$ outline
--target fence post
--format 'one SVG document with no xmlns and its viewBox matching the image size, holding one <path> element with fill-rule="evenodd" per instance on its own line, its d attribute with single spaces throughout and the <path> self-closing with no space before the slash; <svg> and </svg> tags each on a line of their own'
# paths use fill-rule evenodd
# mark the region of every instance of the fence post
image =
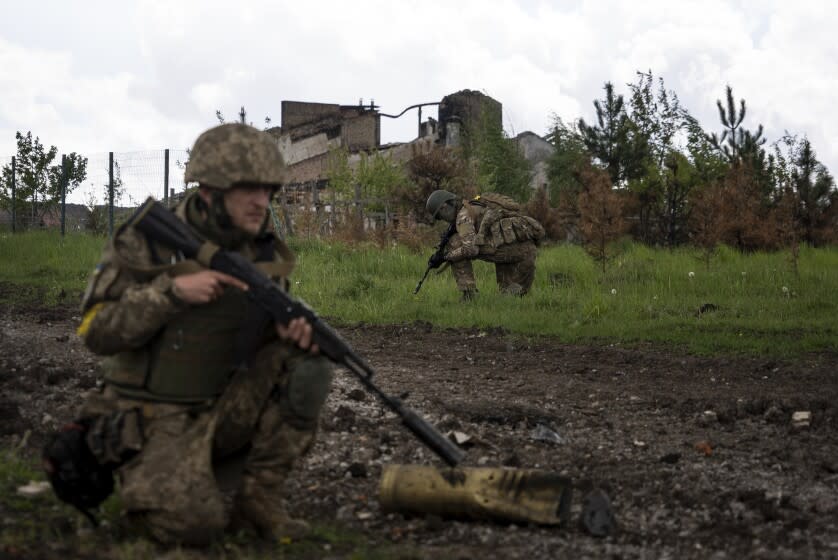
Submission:
<svg viewBox="0 0 838 560">
<path fill-rule="evenodd" d="M 108 187 L 108 198 L 109 196 L 108 205 L 109 212 L 108 219 L 108 233 L 109 237 L 113 237 L 114 219 L 114 193 L 113 152 L 109 152 L 109 157 L 108 170 L 109 174 Z"/>
<path fill-rule="evenodd" d="M 356 215 L 358 223 L 358 227 L 360 227 L 359 235 L 362 235 L 365 230 L 364 215 L 364 210 L 361 197 L 361 184 L 356 182 L 354 186 L 354 201 L 356 208 Z"/>
<path fill-rule="evenodd" d="M 168 207 L 169 181 L 169 149 L 165 149 L 164 152 L 164 205 Z"/>
<path fill-rule="evenodd" d="M 16 229 L 16 159 L 13 155 L 11 164 L 12 172 L 11 198 L 12 202 L 12 208 L 11 212 L 12 218 L 12 233 L 15 233 Z"/>
<path fill-rule="evenodd" d="M 285 234 L 286 238 L 293 237 L 294 235 L 294 231 L 291 216 L 287 202 L 287 193 L 285 185 L 280 186 L 280 205 L 285 223 Z"/>
<path fill-rule="evenodd" d="M 66 209 L 66 191 L 68 175 L 67 164 L 67 159 L 66 155 L 62 154 L 61 175 L 60 183 L 61 193 L 60 231 L 62 239 L 65 235 Z"/>
</svg>

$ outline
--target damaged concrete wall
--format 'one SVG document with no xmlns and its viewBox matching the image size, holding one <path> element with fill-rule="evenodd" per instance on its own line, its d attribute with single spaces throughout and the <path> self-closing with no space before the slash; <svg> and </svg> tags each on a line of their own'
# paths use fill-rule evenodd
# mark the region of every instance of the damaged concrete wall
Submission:
<svg viewBox="0 0 838 560">
<path fill-rule="evenodd" d="M 290 135 L 283 135 L 279 137 L 278 142 L 280 151 L 283 155 L 286 165 L 294 165 L 300 162 L 323 154 L 341 146 L 341 140 L 339 136 L 331 138 L 325 133 L 320 133 L 309 137 L 301 139 L 295 142 Z"/>
<path fill-rule="evenodd" d="M 293 128 L 322 120 L 328 117 L 340 117 L 340 105 L 334 104 L 292 101 L 282 101 L 281 106 L 281 126 L 283 130 L 287 131 Z"/>
<path fill-rule="evenodd" d="M 380 114 L 374 105 L 345 105 L 291 101 L 282 101 L 282 126 L 269 130 L 276 138 L 288 167 L 288 185 L 324 183 L 329 169 L 330 153 L 339 147 L 349 151 L 349 164 L 354 167 L 360 160 L 360 153 L 377 151 L 396 162 L 405 163 L 417 155 L 429 152 L 437 145 L 458 146 L 467 141 L 470 132 L 479 130 L 485 126 L 502 128 L 502 103 L 478 91 L 462 90 L 443 98 L 438 107 L 439 121 L 429 118 L 426 123 L 420 123 L 420 136 L 411 142 L 380 146 Z M 553 150 L 550 144 L 532 132 L 521 133 L 515 140 L 527 160 L 532 163 L 535 171 L 531 183 L 534 189 L 547 183 L 546 162 Z"/>
<path fill-rule="evenodd" d="M 462 136 L 478 130 L 483 126 L 502 127 L 502 104 L 494 99 L 478 91 L 470 90 L 462 90 L 456 93 L 445 96 L 439 105 L 440 139 L 442 144 L 452 146 L 458 145 Z"/>
<path fill-rule="evenodd" d="M 555 150 L 554 146 L 545 139 L 530 131 L 526 131 L 519 134 L 514 140 L 518 148 L 524 157 L 532 166 L 533 170 L 530 182 L 531 188 L 536 189 L 547 186 L 548 182 L 547 169 L 549 159 L 553 154 Z"/>
<path fill-rule="evenodd" d="M 344 148 L 351 152 L 376 150 L 380 145 L 380 116 L 374 105 L 345 105 L 292 101 L 282 101 L 282 109 L 281 126 L 268 131 L 276 137 L 281 152 L 289 168 L 288 179 L 289 183 L 304 183 L 324 180 L 327 167 L 328 153 L 337 148 Z"/>
</svg>

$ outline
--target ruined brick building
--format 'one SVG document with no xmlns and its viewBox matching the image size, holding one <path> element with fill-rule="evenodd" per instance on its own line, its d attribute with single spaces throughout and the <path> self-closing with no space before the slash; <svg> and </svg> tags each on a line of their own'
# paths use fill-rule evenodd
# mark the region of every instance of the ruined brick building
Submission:
<svg viewBox="0 0 838 560">
<path fill-rule="evenodd" d="M 413 105 L 398 115 L 382 114 L 373 102 L 369 104 L 346 105 L 293 101 L 282 101 L 281 126 L 272 128 L 267 131 L 276 137 L 289 170 L 287 186 L 293 189 L 326 186 L 331 152 L 341 147 L 348 151 L 350 166 L 359 161 L 361 153 L 377 151 L 388 155 L 393 161 L 406 162 L 417 154 L 425 153 L 437 146 L 459 146 L 464 134 L 488 118 L 497 121 L 490 124 L 500 127 L 502 123 L 502 104 L 479 91 L 464 90 L 443 97 L 442 101 Z M 546 183 L 545 163 L 553 146 L 533 132 L 524 132 L 515 138 L 523 154 L 533 165 L 533 188 Z M 399 118 L 412 108 L 418 109 L 418 130 L 416 139 L 406 143 L 381 144 L 381 118 Z M 422 119 L 422 107 L 437 106 L 438 118 Z"/>
</svg>

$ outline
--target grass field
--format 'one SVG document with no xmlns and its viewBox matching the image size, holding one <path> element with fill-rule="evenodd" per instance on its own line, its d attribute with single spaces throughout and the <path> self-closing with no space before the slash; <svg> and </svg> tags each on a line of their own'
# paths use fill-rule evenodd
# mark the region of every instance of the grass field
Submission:
<svg viewBox="0 0 838 560">
<path fill-rule="evenodd" d="M 359 322 L 386 324 L 425 321 L 443 327 L 502 328 L 518 336 L 549 335 L 567 342 L 601 342 L 615 344 L 656 343 L 704 354 L 737 353 L 794 357 L 810 351 L 838 350 L 838 249 L 802 248 L 796 274 L 787 252 L 743 255 L 723 247 L 706 268 L 694 249 L 663 250 L 627 243 L 604 271 L 577 245 L 546 246 L 539 251 L 536 280 L 531 293 L 522 299 L 498 294 L 492 265 L 477 261 L 475 268 L 480 294 L 475 302 L 461 304 L 450 271 L 437 276 L 433 271 L 416 297 L 412 293 L 424 270 L 427 253 L 418 254 L 400 246 L 386 248 L 319 241 L 294 241 L 299 263 L 292 279 L 292 292 L 338 324 Z M 0 235 L 0 283 L 13 284 L 15 289 L 0 297 L 35 300 L 48 304 L 76 302 L 105 242 L 102 238 L 70 234 L 63 240 L 51 232 Z"/>
</svg>

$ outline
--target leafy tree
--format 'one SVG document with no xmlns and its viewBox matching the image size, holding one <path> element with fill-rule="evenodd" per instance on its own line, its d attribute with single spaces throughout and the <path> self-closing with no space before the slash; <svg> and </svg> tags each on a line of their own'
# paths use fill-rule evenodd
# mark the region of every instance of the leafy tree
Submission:
<svg viewBox="0 0 838 560">
<path fill-rule="evenodd" d="M 664 163 L 664 167 L 660 176 L 663 185 L 660 191 L 662 197 L 661 204 L 657 207 L 658 213 L 657 220 L 660 237 L 669 247 L 680 243 L 686 239 L 687 231 L 686 225 L 690 215 L 689 196 L 692 191 L 700 185 L 698 175 L 690 161 L 680 152 L 673 150 L 668 155 Z"/>
<path fill-rule="evenodd" d="M 637 72 L 638 80 L 635 84 L 628 84 L 631 91 L 630 105 L 631 111 L 630 117 L 636 128 L 638 135 L 643 138 L 647 148 L 647 154 L 658 167 L 662 167 L 666 158 L 677 149 L 675 144 L 677 135 L 686 125 L 686 117 L 688 113 L 680 106 L 680 102 L 674 91 L 666 90 L 663 79 L 658 77 L 658 90 L 654 91 L 654 77 L 650 69 L 647 73 Z"/>
<path fill-rule="evenodd" d="M 781 192 L 784 197 L 794 196 L 796 203 L 795 215 L 805 241 L 812 243 L 817 241 L 817 231 L 823 222 L 823 217 L 831 202 L 836 185 L 834 179 L 827 169 L 817 158 L 815 151 L 807 137 L 800 138 L 786 133 L 775 145 L 775 178 L 780 188 L 788 189 L 792 192 Z"/>
<path fill-rule="evenodd" d="M 416 155 L 407 163 L 406 168 L 408 180 L 395 190 L 395 204 L 419 218 L 426 217 L 425 204 L 428 197 L 433 191 L 441 189 L 456 193 L 461 196 L 468 197 L 476 194 L 474 181 L 470 180 L 472 175 L 470 168 L 458 150 L 448 147 L 436 147 L 429 152 Z"/>
<path fill-rule="evenodd" d="M 388 209 L 388 203 L 404 185 L 407 181 L 407 177 L 402 166 L 393 161 L 391 157 L 377 152 L 372 154 L 362 153 L 357 164 L 350 164 L 348 152 L 344 147 L 331 151 L 326 175 L 329 181 L 329 187 L 337 197 L 345 200 L 350 199 L 355 201 L 355 215 L 350 226 L 354 238 L 361 238 L 363 234 L 363 214 L 364 208 L 381 211 Z"/>
<path fill-rule="evenodd" d="M 555 148 L 553 154 L 547 162 L 547 172 L 550 202 L 555 205 L 559 203 L 563 192 L 575 197 L 582 191 L 585 186 L 579 181 L 580 171 L 591 166 L 591 155 L 588 151 L 576 123 L 567 124 L 559 116 L 554 116 L 551 130 L 546 138 Z"/>
<path fill-rule="evenodd" d="M 16 189 L 15 198 L 15 210 L 20 219 L 25 214 L 29 215 L 33 223 L 40 223 L 45 214 L 60 203 L 63 177 L 66 182 L 66 194 L 70 193 L 86 179 L 87 159 L 73 152 L 66 156 L 66 167 L 62 171 L 62 163 L 55 145 L 45 149 L 39 138 L 33 137 L 30 130 L 24 135 L 19 130 L 16 134 L 17 148 L 15 176 Z M 12 170 L 10 164 L 3 167 L 0 183 L 0 206 L 6 209 L 11 209 Z"/>
<path fill-rule="evenodd" d="M 384 205 L 386 200 L 392 197 L 396 190 L 407 182 L 407 177 L 402 166 L 392 160 L 390 156 L 377 152 L 370 154 L 362 153 L 355 174 L 355 179 L 360 188 L 362 196 L 375 200 L 371 206 L 381 209 Z"/>
<path fill-rule="evenodd" d="M 658 78 L 656 91 L 654 77 L 651 70 L 646 73 L 638 72 L 638 82 L 628 85 L 631 91 L 630 106 L 631 112 L 630 116 L 642 145 L 646 146 L 644 174 L 627 184 L 637 198 L 639 221 L 639 235 L 647 242 L 663 241 L 670 245 L 676 243 L 676 231 L 683 230 L 684 222 L 687 215 L 686 190 L 695 185 L 695 181 L 687 177 L 691 165 L 681 155 L 676 142 L 688 122 L 688 112 L 681 107 L 677 95 L 672 91 L 666 89 L 662 78 Z"/>
<path fill-rule="evenodd" d="M 644 161 L 649 150 L 645 136 L 638 130 L 636 125 L 629 117 L 625 109 L 623 95 L 615 95 L 613 85 L 607 81 L 604 86 L 605 96 L 604 100 L 595 100 L 594 104 L 597 116 L 597 125 L 590 125 L 580 118 L 578 125 L 584 143 L 589 152 L 598 159 L 607 171 L 613 185 L 622 186 L 626 181 L 641 177 L 644 172 Z"/>
<path fill-rule="evenodd" d="M 481 190 L 505 194 L 520 202 L 526 201 L 531 194 L 530 181 L 532 171 L 529 162 L 525 158 L 514 141 L 510 139 L 499 124 L 500 120 L 494 112 L 498 108 L 486 108 L 477 130 L 466 131 L 466 158 L 475 158 L 477 165 L 477 181 Z"/>
<path fill-rule="evenodd" d="M 707 185 L 721 180 L 729 168 L 729 164 L 711 142 L 711 137 L 704 130 L 695 118 L 684 112 L 686 139 L 686 154 L 694 168 L 700 184 Z"/>
</svg>

